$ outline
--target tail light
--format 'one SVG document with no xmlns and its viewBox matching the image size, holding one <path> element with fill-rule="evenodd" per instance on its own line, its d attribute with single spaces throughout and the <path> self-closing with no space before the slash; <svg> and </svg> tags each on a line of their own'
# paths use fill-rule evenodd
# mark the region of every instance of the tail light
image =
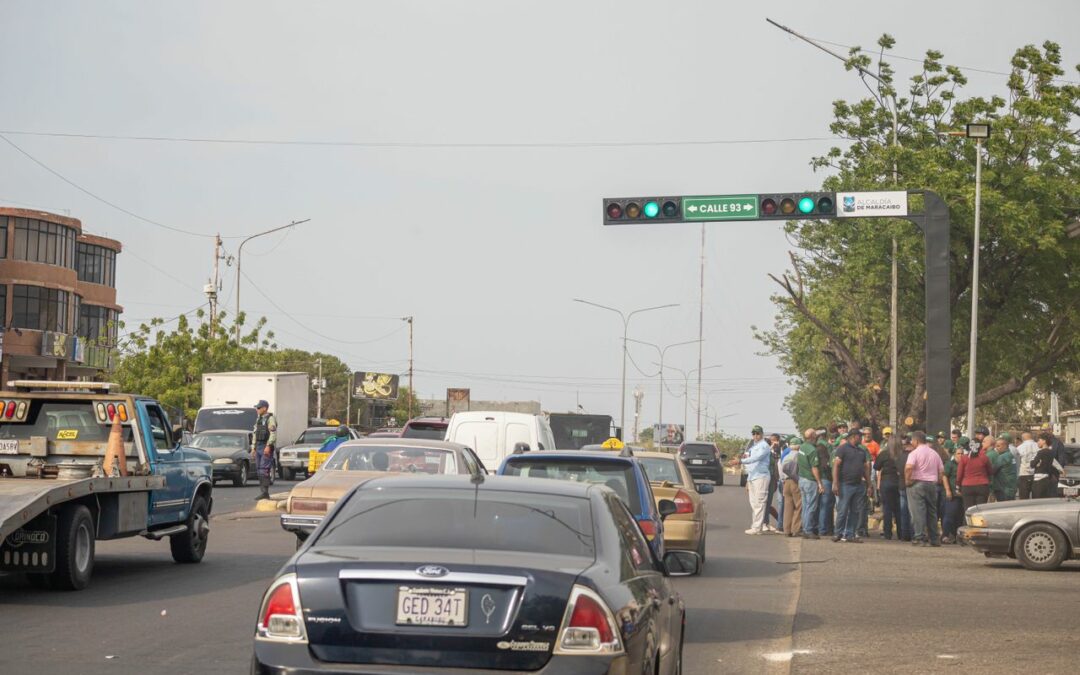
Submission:
<svg viewBox="0 0 1080 675">
<path fill-rule="evenodd" d="M 328 510 L 330 502 L 319 499 L 301 499 L 295 498 L 290 500 L 288 505 L 289 509 L 289 513 L 295 513 L 300 512 L 325 514 Z"/>
<path fill-rule="evenodd" d="M 4 418 L 10 419 L 15 416 L 16 406 L 16 402 L 12 400 L 7 402 L 6 406 L 4 408 Z"/>
<path fill-rule="evenodd" d="M 689 495 L 684 490 L 678 490 L 673 500 L 677 507 L 676 514 L 690 514 L 694 512 L 694 505 Z"/>
<path fill-rule="evenodd" d="M 622 654 L 623 647 L 619 631 L 612 612 L 598 595 L 587 587 L 576 585 L 572 589 L 554 653 L 564 655 L 593 654 Z"/>
<path fill-rule="evenodd" d="M 112 421 L 116 414 L 116 405 L 110 402 L 107 406 L 107 411 L 109 420 Z"/>
<path fill-rule="evenodd" d="M 119 404 L 117 407 L 117 413 L 122 423 L 128 421 L 128 412 L 126 406 L 123 404 Z"/>
<path fill-rule="evenodd" d="M 265 595 L 260 608 L 258 625 L 256 631 L 256 638 L 277 641 L 307 643 L 305 626 L 301 612 L 301 607 L 295 574 L 286 574 L 276 579 Z"/>
<path fill-rule="evenodd" d="M 651 519 L 645 518 L 638 521 L 638 524 L 643 534 L 651 541 L 656 536 L 656 527 L 654 522 Z"/>
</svg>

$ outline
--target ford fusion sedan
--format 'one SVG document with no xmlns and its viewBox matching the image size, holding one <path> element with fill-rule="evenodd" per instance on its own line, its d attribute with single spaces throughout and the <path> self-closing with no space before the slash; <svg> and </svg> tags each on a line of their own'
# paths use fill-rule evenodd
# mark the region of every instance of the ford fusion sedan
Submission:
<svg viewBox="0 0 1080 675">
<path fill-rule="evenodd" d="M 680 672 L 686 610 L 668 575 L 682 573 L 681 552 L 672 552 L 664 562 L 655 557 L 623 501 L 608 487 L 596 484 L 477 476 L 450 477 L 411 476 L 367 481 L 347 494 L 267 588 L 256 619 L 253 673 L 446 673 L 491 675 L 525 671 L 544 675 L 565 674 L 673 675 Z"/>
<path fill-rule="evenodd" d="M 378 477 L 418 474 L 440 475 L 451 474 L 470 474 L 485 470 L 471 449 L 459 444 L 433 440 L 414 439 L 367 438 L 341 443 L 314 475 L 293 487 L 286 501 L 286 513 L 281 516 L 281 524 L 284 529 L 297 535 L 298 545 L 316 528 L 338 499 L 359 483 Z"/>
</svg>

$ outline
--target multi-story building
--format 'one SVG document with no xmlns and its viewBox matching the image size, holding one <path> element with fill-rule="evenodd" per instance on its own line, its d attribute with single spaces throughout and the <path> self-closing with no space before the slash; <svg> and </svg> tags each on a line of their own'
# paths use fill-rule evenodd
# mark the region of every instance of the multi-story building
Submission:
<svg viewBox="0 0 1080 675">
<path fill-rule="evenodd" d="M 121 249 L 120 241 L 83 233 L 81 222 L 77 219 L 39 211 L 0 207 L 0 306 L 4 318 L 0 333 L 0 386 L 14 379 L 48 379 L 69 380 L 92 376 L 109 367 L 116 346 L 118 319 L 122 309 L 116 302 L 115 278 L 116 258 Z"/>
</svg>

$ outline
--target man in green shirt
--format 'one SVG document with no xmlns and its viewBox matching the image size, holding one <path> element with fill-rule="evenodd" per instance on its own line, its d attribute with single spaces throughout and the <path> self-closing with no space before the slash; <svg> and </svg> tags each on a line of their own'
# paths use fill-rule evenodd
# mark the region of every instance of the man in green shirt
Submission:
<svg viewBox="0 0 1080 675">
<path fill-rule="evenodd" d="M 1015 457 L 1009 448 L 1008 440 L 999 437 L 995 442 L 994 448 L 987 453 L 993 473 L 991 488 L 997 502 L 1008 501 L 1015 499 L 1017 489 L 1018 475 Z"/>
<path fill-rule="evenodd" d="M 949 457 L 944 463 L 944 474 L 949 483 L 952 499 L 946 500 L 943 522 L 943 531 L 942 544 L 948 544 L 957 543 L 957 531 L 963 518 L 963 501 L 958 493 L 956 483 L 958 462 L 956 457 L 955 448 L 948 450 Z M 959 444 L 953 443 L 964 447 L 962 441 L 966 440 L 961 438 Z"/>
<path fill-rule="evenodd" d="M 805 429 L 803 436 L 804 441 L 799 448 L 798 467 L 799 478 L 798 483 L 802 499 L 802 537 L 810 539 L 820 539 L 819 524 L 820 520 L 819 513 L 820 497 L 825 491 L 822 481 L 822 469 L 816 441 L 818 436 L 814 429 Z"/>
</svg>

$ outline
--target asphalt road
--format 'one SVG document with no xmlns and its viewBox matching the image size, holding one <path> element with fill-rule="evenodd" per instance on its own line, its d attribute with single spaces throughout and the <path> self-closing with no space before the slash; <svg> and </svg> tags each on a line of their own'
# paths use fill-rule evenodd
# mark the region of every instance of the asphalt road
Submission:
<svg viewBox="0 0 1080 675">
<path fill-rule="evenodd" d="M 896 542 L 874 541 L 857 545 L 743 534 L 749 515 L 744 489 L 728 485 L 707 498 L 710 512 L 708 559 L 703 576 L 676 580 L 689 606 L 685 673 L 798 673 L 1075 672 L 1076 617 L 1080 614 L 1080 564 L 1072 563 L 1057 573 L 1032 573 L 1010 562 L 989 562 L 972 551 L 955 547 L 924 549 Z M 136 539 L 100 543 L 92 586 L 78 594 L 34 591 L 21 576 L 0 576 L 0 607 L 4 639 L 0 644 L 0 673 L 123 673 L 170 674 L 247 672 L 256 607 L 270 578 L 293 551 L 293 538 L 280 530 L 275 514 L 245 514 L 257 489 L 218 488 L 209 553 L 200 565 L 175 565 L 165 544 Z"/>
</svg>

